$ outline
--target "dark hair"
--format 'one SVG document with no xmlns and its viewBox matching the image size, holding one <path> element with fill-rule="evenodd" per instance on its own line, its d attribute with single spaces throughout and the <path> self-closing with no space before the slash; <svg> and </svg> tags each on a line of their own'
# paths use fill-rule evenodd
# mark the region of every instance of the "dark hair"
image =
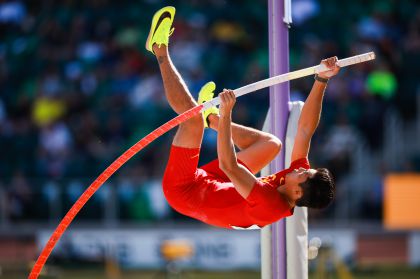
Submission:
<svg viewBox="0 0 420 279">
<path fill-rule="evenodd" d="M 303 194 L 301 198 L 295 202 L 297 206 L 305 206 L 311 208 L 315 208 L 320 209 L 325 208 L 331 203 L 334 198 L 335 190 L 335 184 L 331 174 L 326 168 L 318 168 L 316 174 L 311 178 L 309 178 L 304 182 L 299 185 L 302 187 Z"/>
</svg>

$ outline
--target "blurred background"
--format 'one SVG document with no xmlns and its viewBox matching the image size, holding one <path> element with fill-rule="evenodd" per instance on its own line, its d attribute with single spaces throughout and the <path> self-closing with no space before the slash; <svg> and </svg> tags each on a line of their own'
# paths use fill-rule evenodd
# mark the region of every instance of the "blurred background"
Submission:
<svg viewBox="0 0 420 279">
<path fill-rule="evenodd" d="M 165 99 L 158 64 L 144 46 L 154 12 L 168 3 L 176 7 L 175 31 L 170 40 L 170 51 L 174 61 L 194 96 L 209 79 L 215 81 L 219 91 L 225 88 L 236 88 L 268 77 L 268 39 L 267 0 L 114 1 L 108 0 L 0 1 L 0 278 L 21 278 L 26 276 L 50 234 L 70 207 L 97 176 L 123 152 L 151 131 L 175 116 Z M 309 210 L 310 237 L 319 237 L 323 243 L 318 256 L 310 262 L 311 278 L 420 278 L 420 210 L 416 204 L 420 199 L 420 4 L 414 0 L 358 0 L 348 1 L 322 0 L 292 0 L 293 22 L 290 31 L 290 70 L 317 65 L 321 59 L 336 55 L 341 58 L 372 51 L 378 56 L 375 61 L 343 69 L 329 84 L 325 98 L 321 123 L 312 142 L 310 161 L 313 167 L 328 167 L 336 177 L 337 197 L 333 205 L 322 211 Z M 167 205 L 161 190 L 161 182 L 174 130 L 154 142 L 125 165 L 95 194 L 78 215 L 47 262 L 45 278 L 162 278 L 173 276 L 192 278 L 259 278 L 259 232 L 234 232 L 213 228 L 177 214 Z M 234 111 L 234 121 L 261 129 L 268 107 L 268 89 L 239 98 Z M 304 101 L 313 83 L 312 76 L 291 82 L 291 99 Z M 216 157 L 216 133 L 206 130 L 201 160 L 203 164 Z"/>
</svg>

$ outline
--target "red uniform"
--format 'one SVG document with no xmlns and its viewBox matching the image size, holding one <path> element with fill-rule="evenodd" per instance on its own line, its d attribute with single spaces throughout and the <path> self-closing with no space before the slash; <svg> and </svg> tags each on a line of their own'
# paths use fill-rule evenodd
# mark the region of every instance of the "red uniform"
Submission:
<svg viewBox="0 0 420 279">
<path fill-rule="evenodd" d="M 293 161 L 289 168 L 272 175 L 259 178 L 248 197 L 244 199 L 236 190 L 233 184 L 226 175 L 219 167 L 219 161 L 215 160 L 197 169 L 200 149 L 195 149 L 172 146 L 169 159 L 163 179 L 163 191 L 169 203 L 176 211 L 211 225 L 227 228 L 238 227 L 246 228 L 255 225 L 262 227 L 277 221 L 282 218 L 292 215 L 293 211 L 286 200 L 280 194 L 276 188 L 284 183 L 284 178 L 286 174 L 300 167 L 307 169 L 311 168 L 306 157 Z M 239 163 L 247 167 L 244 163 L 238 160 Z"/>
</svg>

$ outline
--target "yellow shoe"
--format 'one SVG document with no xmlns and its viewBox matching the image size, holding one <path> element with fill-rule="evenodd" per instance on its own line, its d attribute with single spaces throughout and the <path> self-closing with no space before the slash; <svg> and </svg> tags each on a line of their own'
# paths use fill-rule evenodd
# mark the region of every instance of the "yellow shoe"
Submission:
<svg viewBox="0 0 420 279">
<path fill-rule="evenodd" d="M 204 103 L 204 102 L 212 100 L 214 96 L 214 90 L 216 89 L 216 85 L 215 83 L 211 81 L 212 82 L 207 82 L 201 89 L 199 93 L 198 102 L 200 104 Z M 210 114 L 214 114 L 218 115 L 220 110 L 216 107 L 211 107 L 203 112 L 204 124 L 207 129 L 209 126 L 208 119 L 207 119 Z"/>
<path fill-rule="evenodd" d="M 162 44 L 168 46 L 169 38 L 172 34 L 175 28 L 171 28 L 174 18 L 175 12 L 175 8 L 171 6 L 168 6 L 161 9 L 155 13 L 153 17 L 151 26 L 147 40 L 145 46 L 147 50 L 153 53 L 153 45 L 156 44 L 160 47 Z"/>
</svg>

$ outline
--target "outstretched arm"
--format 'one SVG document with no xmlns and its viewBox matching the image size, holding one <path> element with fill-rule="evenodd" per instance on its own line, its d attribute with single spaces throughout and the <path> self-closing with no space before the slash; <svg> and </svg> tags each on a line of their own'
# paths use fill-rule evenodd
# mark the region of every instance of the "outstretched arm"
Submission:
<svg viewBox="0 0 420 279">
<path fill-rule="evenodd" d="M 231 114 L 233 107 L 236 101 L 236 98 L 232 90 L 225 90 L 219 95 L 221 99 L 220 112 L 220 117 L 218 125 L 217 152 L 218 152 L 219 166 L 233 183 L 235 188 L 242 197 L 247 198 L 251 191 L 257 179 L 250 171 L 243 166 L 237 163 L 236 155 L 232 139 Z"/>
<path fill-rule="evenodd" d="M 340 68 L 337 64 L 337 56 L 323 60 L 321 63 L 326 65 L 329 69 L 329 70 L 318 74 L 318 79 L 316 79 L 310 93 L 305 102 L 299 119 L 297 132 L 294 143 L 291 159 L 293 161 L 297 159 L 307 157 L 309 152 L 311 139 L 319 123 L 322 109 L 322 103 L 325 89 L 326 89 L 328 79 L 334 76 L 338 73 Z"/>
</svg>

